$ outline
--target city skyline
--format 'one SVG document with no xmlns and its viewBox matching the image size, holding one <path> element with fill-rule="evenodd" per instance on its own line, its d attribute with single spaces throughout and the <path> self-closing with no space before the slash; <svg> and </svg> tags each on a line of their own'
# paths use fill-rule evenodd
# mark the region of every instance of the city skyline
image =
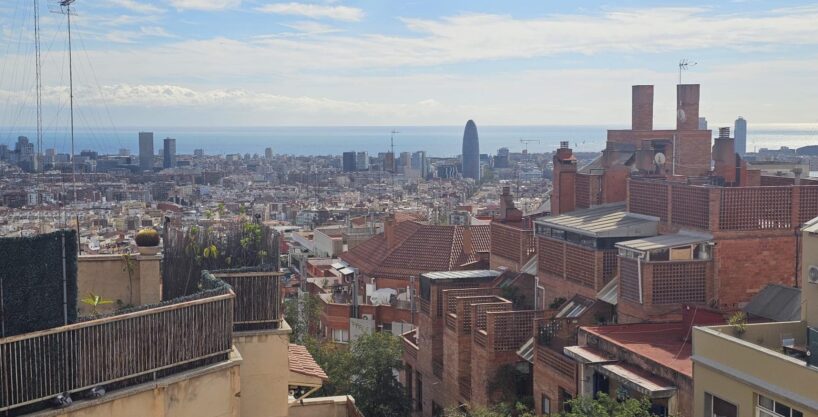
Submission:
<svg viewBox="0 0 818 417">
<path fill-rule="evenodd" d="M 76 3 L 76 103 L 83 115 L 77 124 L 91 127 L 112 126 L 409 125 L 456 125 L 471 117 L 485 125 L 553 124 L 609 124 L 626 119 L 629 110 L 617 100 L 631 83 L 642 82 L 656 84 L 657 125 L 673 124 L 665 110 L 672 108 L 680 58 L 699 63 L 683 74 L 684 81 L 709 87 L 701 113 L 713 123 L 726 125 L 741 114 L 754 123 L 816 123 L 809 99 L 818 95 L 818 75 L 808 69 L 818 64 L 818 7 L 802 2 L 733 2 L 713 6 L 700 2 L 630 2 L 620 7 L 598 2 L 559 4 L 467 2 L 405 4 L 373 4 L 357 1 L 304 3 L 251 0 L 156 0 L 152 1 L 112 0 Z M 15 0 L 0 7 L 7 62 L 0 84 L 0 97 L 26 109 L 18 114 L 0 114 L 0 126 L 33 126 L 33 108 L 27 94 L 33 81 L 31 50 L 29 1 Z M 45 126 L 66 126 L 65 112 L 57 113 L 66 100 L 64 30 L 59 17 L 42 10 Z"/>
</svg>

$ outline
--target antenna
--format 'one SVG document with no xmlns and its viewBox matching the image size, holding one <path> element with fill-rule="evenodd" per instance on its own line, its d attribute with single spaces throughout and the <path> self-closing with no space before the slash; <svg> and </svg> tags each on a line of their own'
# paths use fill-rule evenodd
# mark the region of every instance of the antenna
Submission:
<svg viewBox="0 0 818 417">
<path fill-rule="evenodd" d="M 682 84 L 682 72 L 690 69 L 689 68 L 697 65 L 697 62 L 691 62 L 686 58 L 682 58 L 684 59 L 680 60 L 678 65 L 679 69 L 679 84 Z"/>
<path fill-rule="evenodd" d="M 524 144 L 525 146 L 525 152 L 527 155 L 528 151 L 528 144 L 531 143 L 537 143 L 537 144 L 541 143 L 541 141 L 536 139 L 520 139 L 520 143 Z"/>
<path fill-rule="evenodd" d="M 35 68 L 36 90 L 36 118 L 37 154 L 35 158 L 35 171 L 41 172 L 43 160 L 42 155 L 42 92 L 41 69 L 40 32 L 39 27 L 39 0 L 33 0 L 34 14 L 33 12 L 34 20 L 35 52 Z"/>
<path fill-rule="evenodd" d="M 72 16 L 71 5 L 77 0 L 59 0 L 58 4 L 60 9 L 54 12 L 66 15 L 67 19 L 68 48 L 69 62 L 69 78 L 70 128 L 71 150 L 69 160 L 71 164 L 72 182 L 74 204 L 77 204 L 76 166 L 75 156 L 74 123 L 73 88 L 73 73 L 72 50 L 71 25 L 71 14 Z M 81 254 L 79 216 L 76 217 L 77 239 L 78 249 Z"/>
</svg>

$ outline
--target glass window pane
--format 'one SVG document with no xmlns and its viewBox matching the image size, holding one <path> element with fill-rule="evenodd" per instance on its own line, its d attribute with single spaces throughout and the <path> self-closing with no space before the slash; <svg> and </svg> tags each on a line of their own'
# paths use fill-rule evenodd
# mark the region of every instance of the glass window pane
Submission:
<svg viewBox="0 0 818 417">
<path fill-rule="evenodd" d="M 723 400 L 719 398 L 714 396 L 712 406 L 713 404 L 713 417 L 738 417 L 737 408 L 736 406 Z"/>
<path fill-rule="evenodd" d="M 790 408 L 780 403 L 776 402 L 774 411 L 778 414 L 779 414 L 786 417 L 790 417 Z"/>
<path fill-rule="evenodd" d="M 761 395 L 758 395 L 758 405 L 765 408 L 769 410 L 774 410 L 774 404 L 773 400 L 770 399 Z"/>
</svg>

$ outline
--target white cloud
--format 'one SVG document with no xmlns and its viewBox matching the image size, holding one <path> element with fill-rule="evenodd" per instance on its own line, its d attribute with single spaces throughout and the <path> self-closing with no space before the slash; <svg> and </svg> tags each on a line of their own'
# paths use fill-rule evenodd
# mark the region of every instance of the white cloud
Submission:
<svg viewBox="0 0 818 417">
<path fill-rule="evenodd" d="M 333 6 L 314 4 L 292 2 L 288 3 L 275 3 L 262 6 L 255 10 L 266 13 L 301 16 L 315 19 L 322 18 L 354 22 L 362 20 L 364 16 L 364 11 L 358 8 L 343 6 Z"/>
<path fill-rule="evenodd" d="M 337 32 L 341 30 L 333 26 L 313 21 L 300 21 L 296 22 L 283 24 L 284 26 L 305 34 L 315 35 L 316 34 L 325 34 Z"/>
<path fill-rule="evenodd" d="M 161 8 L 154 5 L 139 1 L 135 0 L 108 0 L 108 3 L 114 6 L 121 7 L 134 12 L 147 14 L 156 13 L 163 13 L 165 10 Z"/>
<path fill-rule="evenodd" d="M 241 0 L 169 0 L 170 4 L 174 7 L 180 10 L 192 10 L 215 11 L 239 7 L 241 4 Z"/>
</svg>

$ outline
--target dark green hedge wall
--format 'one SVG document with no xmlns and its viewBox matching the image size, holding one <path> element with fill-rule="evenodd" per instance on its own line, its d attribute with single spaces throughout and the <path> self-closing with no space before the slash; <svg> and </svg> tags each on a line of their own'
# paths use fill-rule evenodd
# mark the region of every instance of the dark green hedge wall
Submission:
<svg viewBox="0 0 818 417">
<path fill-rule="evenodd" d="M 75 231 L 71 230 L 51 233 L 28 238 L 0 238 L 0 290 L 2 294 L 0 308 L 0 319 L 2 326 L 2 336 L 6 337 L 60 326 L 64 324 L 63 293 L 63 269 L 62 248 L 64 235 L 66 262 L 68 323 L 74 323 L 77 318 L 77 244 Z"/>
</svg>

